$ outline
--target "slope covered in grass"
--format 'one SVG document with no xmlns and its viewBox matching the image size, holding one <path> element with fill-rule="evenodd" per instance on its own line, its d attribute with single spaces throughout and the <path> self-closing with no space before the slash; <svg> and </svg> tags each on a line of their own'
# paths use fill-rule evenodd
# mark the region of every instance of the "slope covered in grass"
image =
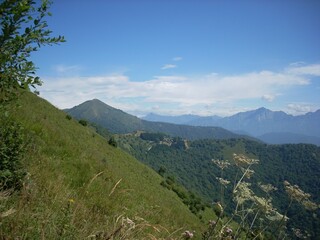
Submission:
<svg viewBox="0 0 320 240">
<path fill-rule="evenodd" d="M 121 150 L 108 145 L 107 141 L 88 127 L 84 127 L 75 120 L 66 118 L 66 113 L 57 109 L 44 100 L 30 93 L 23 93 L 19 101 L 19 107 L 10 113 L 12 117 L 24 127 L 25 136 L 28 140 L 28 150 L 23 163 L 27 171 L 27 175 L 22 190 L 11 194 L 9 190 L 1 192 L 1 217 L 0 234 L 2 238 L 9 239 L 17 238 L 22 239 L 85 239 L 89 238 L 100 239 L 125 238 L 129 239 L 158 238 L 179 238 L 184 230 L 194 230 L 201 232 L 200 228 L 205 225 L 193 214 L 189 210 L 174 193 L 160 186 L 162 179 L 158 174 Z"/>
</svg>

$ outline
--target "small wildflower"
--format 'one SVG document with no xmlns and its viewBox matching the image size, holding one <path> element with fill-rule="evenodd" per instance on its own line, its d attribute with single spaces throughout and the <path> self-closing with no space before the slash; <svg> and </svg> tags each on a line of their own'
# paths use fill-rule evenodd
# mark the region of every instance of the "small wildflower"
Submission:
<svg viewBox="0 0 320 240">
<path fill-rule="evenodd" d="M 222 178 L 217 178 L 219 177 L 215 178 L 220 182 L 221 185 L 225 186 L 229 184 L 231 182 Z"/>
<path fill-rule="evenodd" d="M 68 200 L 70 204 L 76 203 L 74 202 L 76 201 L 72 198 L 71 198 Z"/>
<path fill-rule="evenodd" d="M 259 187 L 266 193 L 270 193 L 272 191 L 276 191 L 277 189 L 277 188 L 270 184 L 264 184 L 258 183 Z"/>
<path fill-rule="evenodd" d="M 307 210 L 311 210 L 313 211 L 319 208 L 319 206 L 315 203 L 309 200 L 306 200 L 302 202 L 302 204 Z"/>
<path fill-rule="evenodd" d="M 245 182 L 241 182 L 236 186 L 238 187 L 234 189 L 233 194 L 236 196 L 234 197 L 236 202 L 241 205 L 242 204 L 246 201 L 248 200 L 252 200 L 254 195 L 253 191 L 249 188 L 252 185 L 249 183 Z"/>
<path fill-rule="evenodd" d="M 194 237 L 194 232 L 193 232 L 186 230 L 182 235 L 184 239 L 190 239 Z"/>
<path fill-rule="evenodd" d="M 271 221 L 281 221 L 283 219 L 284 221 L 288 221 L 290 219 L 286 216 L 281 214 L 274 209 L 273 209 L 266 214 L 266 218 L 270 220 Z"/>
<path fill-rule="evenodd" d="M 273 210 L 273 205 L 272 207 L 271 199 L 266 199 L 262 197 L 254 196 L 253 198 L 255 203 L 259 208 L 261 210 L 264 212 L 268 213 L 269 212 Z"/>
<path fill-rule="evenodd" d="M 254 174 L 254 170 L 248 169 L 250 168 L 245 169 L 241 167 L 240 168 L 242 172 L 246 178 L 250 179 L 253 174 Z"/>
<path fill-rule="evenodd" d="M 234 152 L 233 157 L 233 158 L 237 166 L 249 165 L 256 164 L 260 161 L 257 159 L 251 159 L 242 154 L 235 154 Z"/>
<path fill-rule="evenodd" d="M 227 227 L 224 229 L 224 232 L 228 235 L 232 234 L 233 230 L 231 228 Z"/>
<path fill-rule="evenodd" d="M 315 210 L 318 208 L 317 204 L 316 204 L 309 200 L 309 199 L 311 196 L 310 194 L 306 193 L 302 190 L 296 185 L 291 185 L 288 181 L 284 181 L 285 189 L 287 193 L 290 197 L 291 199 L 295 200 L 303 205 L 306 209 L 311 210 Z"/>
<path fill-rule="evenodd" d="M 219 168 L 223 170 L 223 169 L 227 168 L 230 164 L 230 162 L 226 160 L 222 161 L 223 160 L 218 160 L 212 159 L 212 162 L 216 164 Z"/>
</svg>

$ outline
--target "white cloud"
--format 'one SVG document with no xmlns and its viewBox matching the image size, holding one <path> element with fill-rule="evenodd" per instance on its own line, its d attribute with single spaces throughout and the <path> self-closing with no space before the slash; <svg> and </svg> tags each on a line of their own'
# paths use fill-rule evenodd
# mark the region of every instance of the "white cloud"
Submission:
<svg viewBox="0 0 320 240">
<path fill-rule="evenodd" d="M 302 61 L 297 61 L 299 62 L 294 62 L 289 64 L 289 66 L 294 67 L 296 67 L 301 66 L 306 64 L 306 63 Z"/>
<path fill-rule="evenodd" d="M 173 64 L 166 64 L 161 68 L 162 70 L 176 68 L 177 66 Z"/>
<path fill-rule="evenodd" d="M 77 65 L 73 65 L 69 66 L 60 64 L 61 65 L 57 65 L 53 67 L 53 68 L 56 72 L 60 74 L 71 73 L 77 72 L 81 70 L 81 67 Z"/>
<path fill-rule="evenodd" d="M 274 95 L 266 94 L 262 96 L 262 99 L 266 101 L 271 102 L 275 99 L 275 96 Z"/>
<path fill-rule="evenodd" d="M 184 58 L 180 57 L 175 57 L 171 60 L 176 61 L 180 61 Z"/>
<path fill-rule="evenodd" d="M 287 69 L 288 73 L 289 73 L 297 75 L 307 75 L 320 76 L 320 64 L 307 65 L 303 66 L 303 63 L 297 63 L 293 65 Z"/>
<path fill-rule="evenodd" d="M 229 75 L 224 76 L 217 74 L 210 74 L 196 77 L 178 76 L 157 76 L 147 81 L 133 81 L 127 76 L 123 74 L 114 74 L 103 76 L 81 77 L 69 77 L 49 78 L 41 77 L 44 81 L 44 85 L 39 88 L 41 96 L 47 99 L 54 104 L 61 108 L 68 108 L 90 99 L 97 98 L 115 107 L 120 108 L 125 111 L 134 112 L 151 111 L 154 106 L 170 108 L 172 111 L 188 113 L 198 111 L 204 113 L 209 111 L 205 109 L 205 106 L 216 106 L 214 112 L 233 112 L 234 103 L 244 100 L 260 100 L 273 101 L 276 96 L 285 94 L 291 87 L 310 84 L 310 80 L 303 75 L 293 73 L 286 71 L 281 72 L 261 71 L 238 75 Z M 222 108 L 228 108 L 228 110 L 222 110 Z M 203 107 L 203 110 L 197 110 Z"/>
<path fill-rule="evenodd" d="M 307 104 L 303 103 L 290 103 L 289 105 L 288 103 L 287 109 L 288 109 L 287 111 L 293 115 L 299 115 L 304 114 L 313 110 L 313 107 Z"/>
</svg>

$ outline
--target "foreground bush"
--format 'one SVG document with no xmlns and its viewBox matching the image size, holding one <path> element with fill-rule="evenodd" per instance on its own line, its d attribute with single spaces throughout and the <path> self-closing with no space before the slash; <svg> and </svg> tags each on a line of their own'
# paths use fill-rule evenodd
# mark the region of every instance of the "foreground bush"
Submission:
<svg viewBox="0 0 320 240">
<path fill-rule="evenodd" d="M 10 188 L 17 189 L 21 188 L 23 179 L 25 172 L 22 166 L 21 161 L 24 156 L 26 142 L 25 144 L 24 137 L 22 131 L 22 127 L 18 124 L 6 117 L 2 117 L 0 120 L 0 189 L 8 189 Z"/>
</svg>

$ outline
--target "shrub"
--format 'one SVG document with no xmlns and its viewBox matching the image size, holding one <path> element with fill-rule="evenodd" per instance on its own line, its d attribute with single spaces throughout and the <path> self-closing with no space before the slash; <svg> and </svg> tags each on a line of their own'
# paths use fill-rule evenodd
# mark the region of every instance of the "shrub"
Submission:
<svg viewBox="0 0 320 240">
<path fill-rule="evenodd" d="M 71 117 L 68 113 L 68 115 L 66 115 L 66 119 L 69 120 L 73 119 L 72 118 L 72 115 Z"/>
<path fill-rule="evenodd" d="M 0 188 L 5 189 L 12 188 L 17 189 L 21 188 L 22 184 L 23 177 L 25 176 L 25 172 L 22 165 L 21 161 L 24 155 L 25 151 L 25 142 L 21 126 L 11 120 L 5 118 L 0 120 L 0 182 Z"/>
<path fill-rule="evenodd" d="M 82 119 L 80 119 L 79 122 L 81 125 L 86 126 L 88 125 L 88 122 L 86 120 Z"/>
<path fill-rule="evenodd" d="M 167 170 L 164 166 L 161 166 L 158 171 L 158 174 L 163 177 L 164 177 L 165 174 Z"/>
<path fill-rule="evenodd" d="M 108 143 L 110 143 L 108 144 L 114 147 L 117 147 L 117 143 L 114 137 L 113 136 L 109 139 Z"/>
</svg>

